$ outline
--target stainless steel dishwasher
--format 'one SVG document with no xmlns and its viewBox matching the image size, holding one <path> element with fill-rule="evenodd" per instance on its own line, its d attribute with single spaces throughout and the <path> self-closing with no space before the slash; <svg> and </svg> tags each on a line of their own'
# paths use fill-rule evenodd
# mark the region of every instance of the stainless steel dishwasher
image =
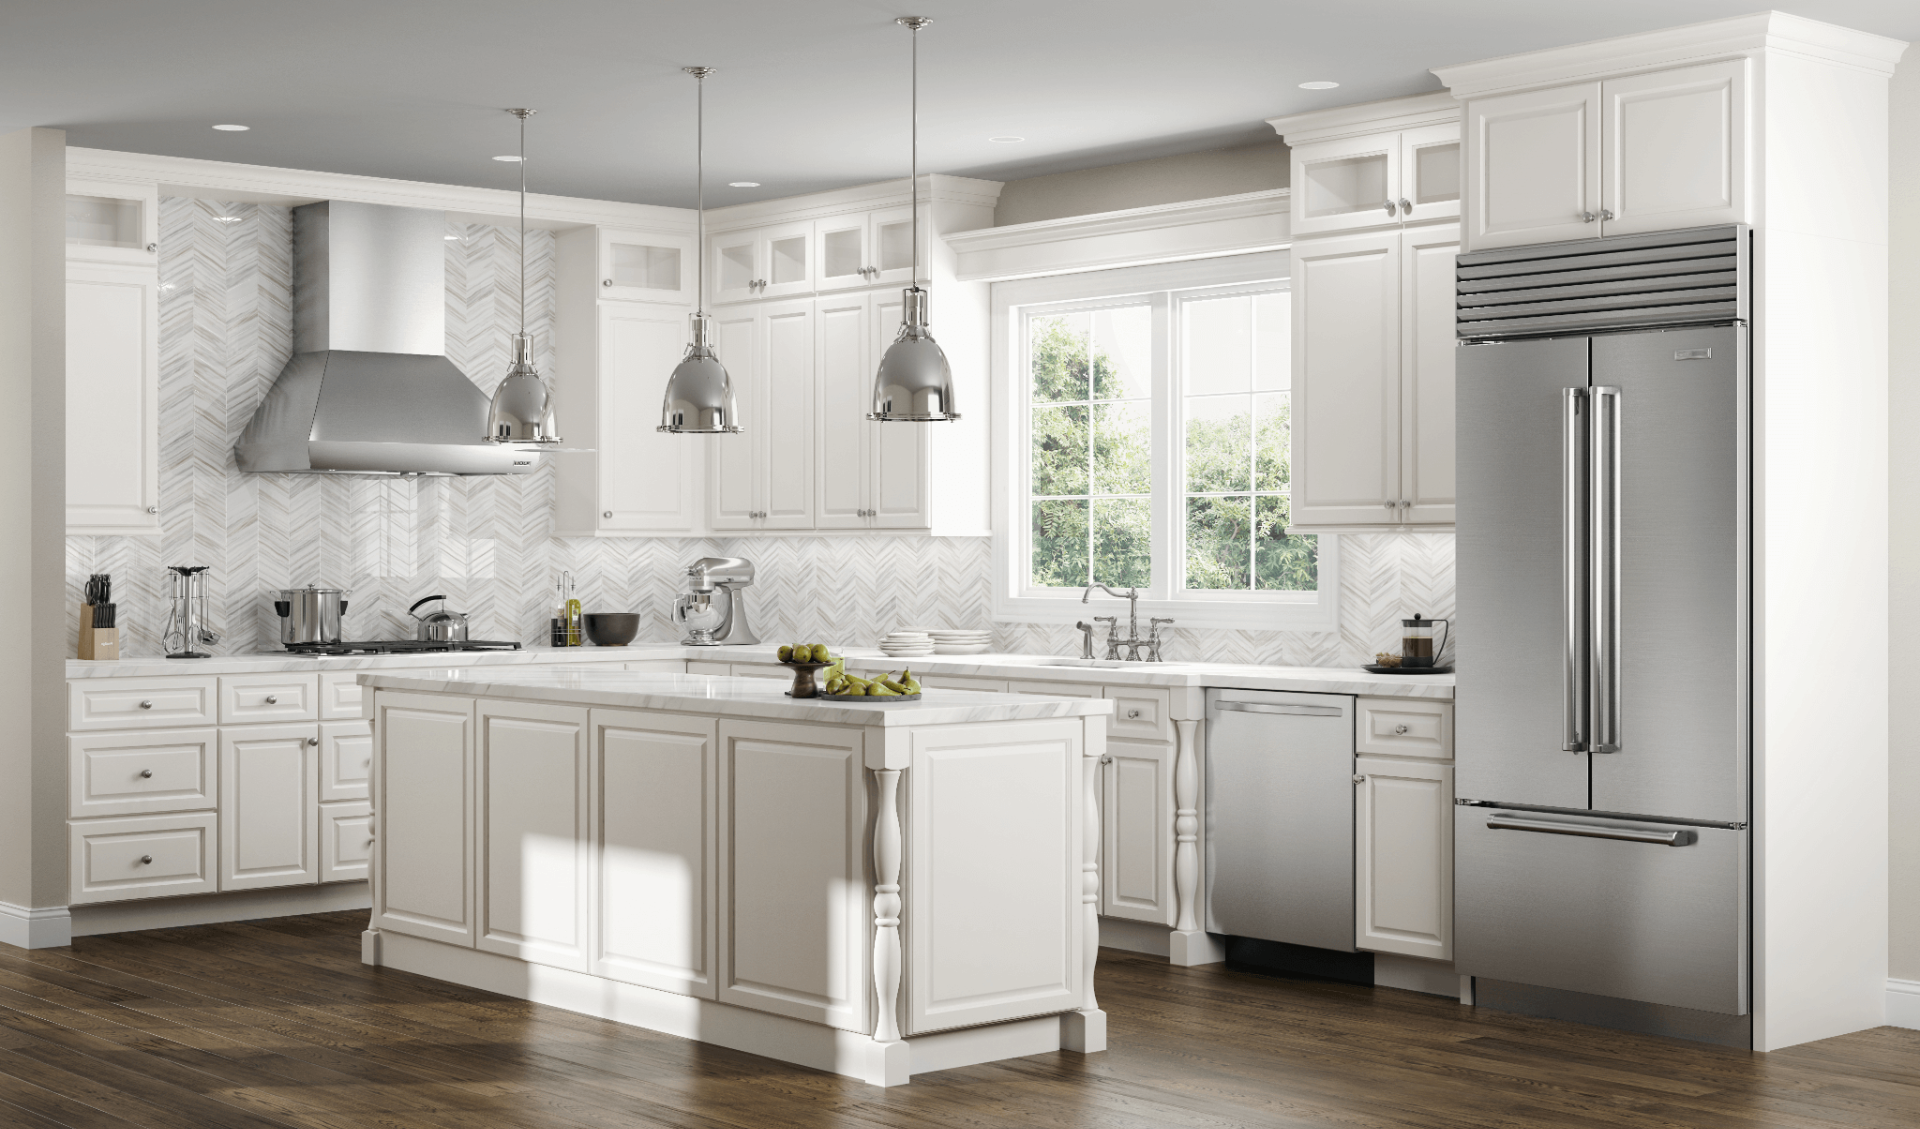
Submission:
<svg viewBox="0 0 1920 1129">
<path fill-rule="evenodd" d="M 1207 931 L 1349 952 L 1355 951 L 1354 854 L 1354 697 L 1328 694 L 1218 689 L 1207 692 L 1206 813 Z"/>
</svg>

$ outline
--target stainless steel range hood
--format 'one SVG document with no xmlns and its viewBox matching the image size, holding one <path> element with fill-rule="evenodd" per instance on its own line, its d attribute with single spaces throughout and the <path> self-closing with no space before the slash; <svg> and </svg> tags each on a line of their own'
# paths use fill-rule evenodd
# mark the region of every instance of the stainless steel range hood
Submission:
<svg viewBox="0 0 1920 1129">
<path fill-rule="evenodd" d="M 485 441 L 488 397 L 445 356 L 445 216 L 442 212 L 338 201 L 323 201 L 293 209 L 294 356 L 273 383 L 235 448 L 239 469 L 251 472 L 484 475 L 528 473 L 539 464 L 539 454 Z"/>
</svg>

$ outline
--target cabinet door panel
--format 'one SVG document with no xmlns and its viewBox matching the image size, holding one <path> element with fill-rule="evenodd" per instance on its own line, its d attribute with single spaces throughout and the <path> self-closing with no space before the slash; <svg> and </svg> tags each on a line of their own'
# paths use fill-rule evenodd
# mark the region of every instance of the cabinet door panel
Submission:
<svg viewBox="0 0 1920 1129">
<path fill-rule="evenodd" d="M 113 677 L 70 681 L 68 728 L 71 732 L 214 724 L 218 718 L 217 681 L 213 677 L 164 679 L 146 682 Z"/>
<path fill-rule="evenodd" d="M 872 312 L 870 296 L 862 294 L 818 301 L 816 319 L 816 379 L 818 383 L 818 419 L 816 435 L 817 510 L 815 528 L 866 528 L 870 523 L 865 513 L 869 507 L 869 445 L 877 426 L 867 421 L 874 375 L 868 348 Z"/>
<path fill-rule="evenodd" d="M 74 821 L 69 824 L 70 902 L 77 905 L 122 900 L 214 892 L 218 887 L 215 868 L 218 817 L 213 812 Z"/>
<path fill-rule="evenodd" d="M 761 229 L 759 235 L 764 284 L 759 291 L 759 297 L 780 297 L 808 293 L 814 286 L 813 253 L 813 221 L 798 221 Z"/>
<path fill-rule="evenodd" d="M 357 681 L 358 671 L 342 671 L 338 672 L 322 673 L 319 677 L 319 717 L 323 720 L 362 719 L 365 715 L 363 700 L 363 688 Z"/>
<path fill-rule="evenodd" d="M 158 346 L 157 278 L 153 268 L 72 265 L 66 283 L 67 524 L 75 534 L 158 534 L 159 517 L 148 510 L 158 505 Z"/>
<path fill-rule="evenodd" d="M 1403 131 L 1400 135 L 1401 167 L 1401 199 L 1403 206 L 1401 221 L 1419 222 L 1459 216 L 1463 173 L 1460 126 L 1457 122 Z"/>
<path fill-rule="evenodd" d="M 1292 525 L 1397 523 L 1400 492 L 1400 235 L 1399 231 L 1297 244 L 1293 252 L 1294 365 L 1293 386 Z"/>
<path fill-rule="evenodd" d="M 603 298 L 664 303 L 676 305 L 695 303 L 695 249 L 693 239 L 687 235 L 603 227 L 599 229 L 600 293 Z"/>
<path fill-rule="evenodd" d="M 1409 230 L 1403 237 L 1402 263 L 1401 492 L 1401 521 L 1415 525 L 1453 525 L 1455 500 L 1454 471 L 1455 262 L 1459 249 L 1457 225 Z"/>
<path fill-rule="evenodd" d="M 636 304 L 603 303 L 599 310 L 601 325 L 601 428 L 595 442 L 599 473 L 599 529 L 606 531 L 687 531 L 697 524 L 697 458 L 701 441 L 697 437 L 659 433 L 663 384 L 685 350 L 688 318 L 677 309 Z"/>
<path fill-rule="evenodd" d="M 911 206 L 898 206 L 873 212 L 869 217 L 869 265 L 875 269 L 869 276 L 869 283 L 876 286 L 905 287 L 913 283 L 913 210 Z M 922 203 L 919 226 L 921 271 L 924 279 L 927 265 L 931 260 L 930 251 L 932 226 L 929 205 Z"/>
<path fill-rule="evenodd" d="M 596 709 L 592 714 L 592 842 L 599 859 L 596 927 L 591 969 L 594 975 L 713 1000 L 717 989 L 714 971 L 717 949 L 716 721 Z"/>
<path fill-rule="evenodd" d="M 1173 746 L 1159 743 L 1109 739 L 1104 767 L 1103 843 L 1101 879 L 1102 915 L 1172 926 L 1175 920 L 1173 885 L 1174 818 L 1172 786 Z"/>
<path fill-rule="evenodd" d="M 715 529 L 752 529 L 757 523 L 753 515 L 760 507 L 761 500 L 756 485 L 760 450 L 764 445 L 765 396 L 763 371 L 756 353 L 756 311 L 751 308 L 736 308 L 714 316 L 715 349 L 729 369 L 746 432 L 706 437 L 710 459 L 709 522 Z"/>
<path fill-rule="evenodd" d="M 814 221 L 814 259 L 816 271 L 815 290 L 822 292 L 864 287 L 870 284 L 868 269 L 872 263 L 867 216 L 864 212 Z"/>
<path fill-rule="evenodd" d="M 870 523 L 879 528 L 929 528 L 930 452 L 928 422 L 869 423 L 870 487 L 868 502 L 874 513 Z M 897 293 L 882 293 L 874 296 L 868 392 L 870 396 L 872 370 L 900 330 L 903 306 Z"/>
<path fill-rule="evenodd" d="M 474 876 L 472 702 L 443 696 L 380 691 L 375 701 L 375 872 L 373 920 L 375 927 L 465 946 L 474 946 L 473 880 Z"/>
<path fill-rule="evenodd" d="M 1292 151 L 1292 180 L 1295 203 L 1293 229 L 1298 235 L 1396 223 L 1402 176 L 1399 134 L 1384 133 L 1303 145 Z"/>
<path fill-rule="evenodd" d="M 222 725 L 261 722 L 287 722 L 316 720 L 319 714 L 317 675 L 285 674 L 224 676 L 220 680 L 220 720 Z"/>
<path fill-rule="evenodd" d="M 1601 233 L 1598 217 L 1601 205 L 1600 83 L 1586 83 L 1469 101 L 1465 117 L 1467 172 L 1466 242 L 1469 250 L 1596 237 Z"/>
<path fill-rule="evenodd" d="M 368 798 L 372 751 L 372 736 L 370 723 L 362 721 L 323 722 L 319 727 L 320 743 L 320 770 L 319 797 L 321 801 L 363 800 Z"/>
<path fill-rule="evenodd" d="M 69 737 L 69 815 L 74 818 L 209 809 L 217 807 L 217 730 L 209 729 L 166 729 L 90 735 L 78 734 Z"/>
<path fill-rule="evenodd" d="M 1356 775 L 1364 778 L 1356 789 L 1356 947 L 1444 961 L 1452 959 L 1452 907 L 1453 771 L 1452 766 L 1361 757 L 1356 760 Z"/>
<path fill-rule="evenodd" d="M 741 301 L 759 296 L 757 284 L 764 275 L 765 266 L 761 242 L 756 228 L 709 236 L 710 257 L 709 276 L 713 290 L 713 299 L 717 302 Z"/>
<path fill-rule="evenodd" d="M 719 725 L 722 932 L 718 1000 L 858 1032 L 870 1032 L 871 887 L 866 857 L 867 797 L 858 731 L 722 720 Z"/>
<path fill-rule="evenodd" d="M 221 776 L 220 889 L 236 890 L 316 883 L 319 877 L 319 844 L 317 824 L 318 742 L 316 724 L 234 727 L 220 731 Z"/>
<path fill-rule="evenodd" d="M 765 375 L 764 414 L 758 423 L 749 421 L 748 426 L 758 428 L 765 444 L 763 482 L 765 518 L 758 524 L 763 528 L 802 529 L 813 528 L 814 496 L 813 430 L 814 410 L 814 304 L 810 299 L 767 307 L 761 331 L 761 370 Z"/>
<path fill-rule="evenodd" d="M 1747 221 L 1746 60 L 1730 61 L 1608 80 L 1604 83 L 1605 205 L 1614 215 L 1603 224 L 1608 236 Z"/>
<path fill-rule="evenodd" d="M 533 962 L 586 971 L 588 931 L 587 710 L 522 702 L 483 701 L 478 704 L 476 769 L 481 838 L 478 948 Z"/>
<path fill-rule="evenodd" d="M 368 877 L 373 837 L 370 804 L 364 800 L 320 804 L 321 867 L 319 881 L 323 883 L 364 880 Z"/>
</svg>

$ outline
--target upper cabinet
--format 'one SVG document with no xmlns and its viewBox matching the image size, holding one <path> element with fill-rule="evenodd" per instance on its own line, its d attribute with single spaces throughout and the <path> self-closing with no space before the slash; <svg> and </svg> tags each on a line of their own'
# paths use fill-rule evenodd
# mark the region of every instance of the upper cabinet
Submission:
<svg viewBox="0 0 1920 1129">
<path fill-rule="evenodd" d="M 127 183 L 69 177 L 65 202 L 65 235 L 68 260 L 146 266 L 156 266 L 158 247 L 158 187 L 150 183 Z"/>
<path fill-rule="evenodd" d="M 1466 247 L 1474 250 L 1750 221 L 1748 152 L 1747 59 L 1731 59 L 1707 64 L 1469 99 L 1465 109 L 1467 171 Z"/>
<path fill-rule="evenodd" d="M 602 227 L 597 229 L 601 298 L 689 305 L 695 303 L 696 255 L 695 239 L 687 234 Z"/>
<path fill-rule="evenodd" d="M 774 224 L 713 235 L 709 240 L 711 251 L 710 275 L 715 302 L 731 302 L 758 298 L 787 297 L 811 292 L 814 288 L 813 225 L 809 220 Z"/>
<path fill-rule="evenodd" d="M 68 265 L 66 282 L 67 528 L 72 535 L 151 535 L 159 533 L 159 407 L 157 223 L 157 190 L 152 186 L 76 180 L 70 182 L 66 203 Z"/>
<path fill-rule="evenodd" d="M 818 219 L 814 224 L 816 290 L 823 292 L 873 286 L 905 286 L 911 283 L 913 222 L 911 205 Z"/>
<path fill-rule="evenodd" d="M 1457 105 L 1449 95 L 1428 95 L 1273 119 L 1269 122 L 1291 146 L 1292 230 L 1297 236 L 1457 218 L 1461 195 L 1459 118 Z"/>
</svg>

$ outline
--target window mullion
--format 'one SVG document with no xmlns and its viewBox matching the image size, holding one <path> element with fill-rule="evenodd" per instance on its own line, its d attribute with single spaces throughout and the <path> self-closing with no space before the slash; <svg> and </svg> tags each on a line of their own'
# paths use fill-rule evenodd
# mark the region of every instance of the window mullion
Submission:
<svg viewBox="0 0 1920 1129">
<path fill-rule="evenodd" d="M 1155 293 L 1150 300 L 1152 370 L 1150 384 L 1151 481 L 1152 485 L 1150 548 L 1151 580 L 1148 597 L 1167 601 L 1178 582 L 1180 541 L 1179 524 L 1181 480 L 1179 470 L 1182 448 L 1176 372 L 1173 307 L 1169 291 Z"/>
</svg>

